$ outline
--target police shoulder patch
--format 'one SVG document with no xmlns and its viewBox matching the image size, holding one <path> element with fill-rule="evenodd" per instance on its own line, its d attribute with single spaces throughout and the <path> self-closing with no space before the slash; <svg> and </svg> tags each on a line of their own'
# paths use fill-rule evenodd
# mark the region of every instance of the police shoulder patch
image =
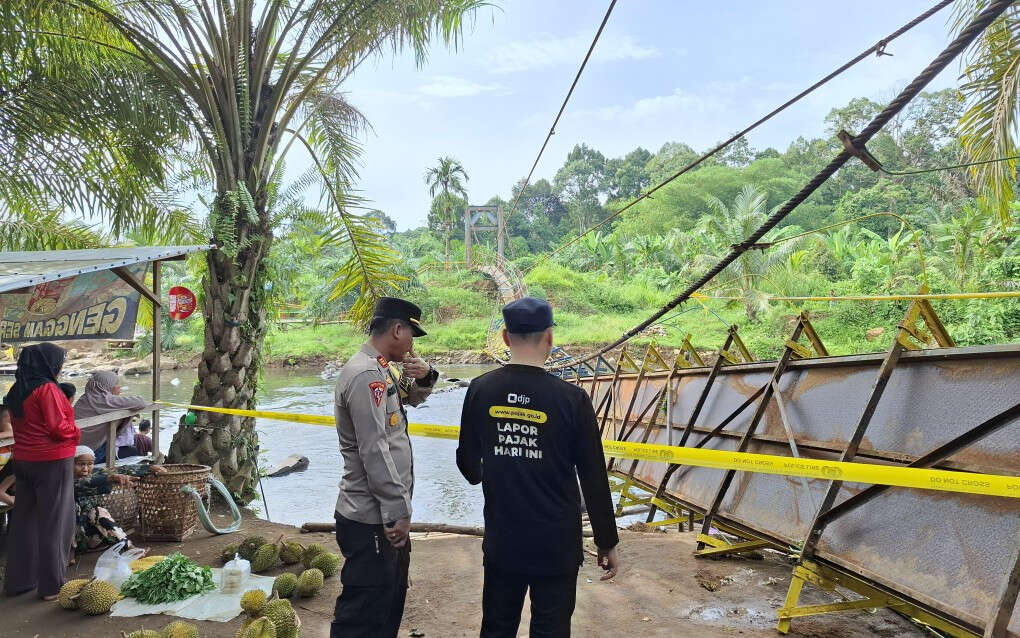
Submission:
<svg viewBox="0 0 1020 638">
<path fill-rule="evenodd" d="M 379 406 L 386 390 L 386 383 L 379 381 L 373 381 L 368 384 L 369 389 L 376 406 Z"/>
</svg>

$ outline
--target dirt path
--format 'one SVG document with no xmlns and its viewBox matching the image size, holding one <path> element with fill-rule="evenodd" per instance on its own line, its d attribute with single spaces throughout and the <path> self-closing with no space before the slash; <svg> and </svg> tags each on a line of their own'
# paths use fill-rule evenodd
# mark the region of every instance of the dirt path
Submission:
<svg viewBox="0 0 1020 638">
<path fill-rule="evenodd" d="M 586 563 L 579 574 L 577 604 L 573 619 L 573 636 L 607 638 L 696 635 L 700 638 L 741 636 L 775 638 L 775 610 L 781 603 L 788 585 L 790 566 L 781 560 L 724 559 L 712 561 L 693 558 L 694 534 L 621 532 L 621 548 L 624 568 L 614 582 L 601 583 L 595 566 Z M 482 583 L 480 538 L 462 536 L 432 535 L 414 539 L 412 558 L 412 583 L 400 636 L 416 630 L 431 638 L 473 637 L 478 635 Z M 159 628 L 170 620 L 165 616 L 149 616 L 135 619 L 87 617 L 27 595 L 12 599 L 0 598 L 0 635 L 9 638 L 113 638 L 142 627 Z M 796 620 L 791 637 L 863 638 L 873 636 L 924 636 L 910 623 L 887 610 L 874 613 L 856 612 Z M 305 638 L 326 638 L 340 579 L 333 577 L 315 599 L 295 599 Z M 181 551 L 202 563 L 217 565 L 218 550 L 238 537 L 215 537 L 201 531 L 183 544 L 149 543 L 154 555 Z M 335 548 L 334 538 L 327 534 L 300 534 L 297 529 L 253 519 L 245 522 L 244 534 L 258 534 L 274 539 L 283 533 L 302 542 L 320 542 Z M 241 622 L 240 617 L 228 623 L 199 622 L 201 635 L 210 638 L 233 638 Z M 73 570 L 74 576 L 89 575 L 98 554 L 86 555 Z M 801 604 L 831 602 L 833 597 L 807 588 Z M 527 609 L 519 636 L 527 636 Z"/>
</svg>

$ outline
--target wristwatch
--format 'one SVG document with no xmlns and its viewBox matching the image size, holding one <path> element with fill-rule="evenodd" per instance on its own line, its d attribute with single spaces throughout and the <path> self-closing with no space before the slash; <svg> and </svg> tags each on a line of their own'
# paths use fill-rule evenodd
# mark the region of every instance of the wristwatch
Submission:
<svg viewBox="0 0 1020 638">
<path fill-rule="evenodd" d="M 439 372 L 433 367 L 429 363 L 429 370 L 428 374 L 424 377 L 420 379 L 416 379 L 417 384 L 422 387 L 429 387 L 433 385 L 438 378 Z"/>
</svg>

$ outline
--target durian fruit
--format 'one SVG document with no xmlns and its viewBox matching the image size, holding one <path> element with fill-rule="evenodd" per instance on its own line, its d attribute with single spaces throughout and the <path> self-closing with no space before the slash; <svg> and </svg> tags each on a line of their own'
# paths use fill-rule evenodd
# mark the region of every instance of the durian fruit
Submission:
<svg viewBox="0 0 1020 638">
<path fill-rule="evenodd" d="M 329 578 L 335 575 L 340 565 L 340 555 L 332 553 L 321 553 L 310 561 L 310 567 L 319 569 L 325 577 Z"/>
<path fill-rule="evenodd" d="M 125 638 L 163 638 L 163 634 L 158 631 L 150 629 L 142 629 L 129 633 L 121 632 L 121 635 Z"/>
<path fill-rule="evenodd" d="M 241 608 L 251 617 L 256 618 L 262 615 L 262 610 L 266 603 L 267 599 L 265 592 L 260 589 L 255 589 L 245 592 L 242 596 L 240 602 Z"/>
<path fill-rule="evenodd" d="M 274 591 L 282 598 L 289 598 L 292 596 L 297 585 L 298 579 L 294 573 L 286 572 L 276 577 L 273 586 Z"/>
<path fill-rule="evenodd" d="M 253 572 L 257 573 L 272 569 L 277 563 L 279 556 L 279 549 L 276 544 L 267 543 L 258 548 L 251 560 L 251 568 Z"/>
<path fill-rule="evenodd" d="M 162 638 L 198 638 L 198 626 L 181 621 L 175 621 L 166 625 L 162 630 Z"/>
<path fill-rule="evenodd" d="M 224 563 L 228 562 L 234 559 L 237 554 L 239 550 L 239 546 L 235 544 L 231 544 L 222 549 L 220 557 L 221 561 Z"/>
<path fill-rule="evenodd" d="M 88 615 L 99 615 L 108 613 L 120 597 L 119 589 L 107 581 L 93 580 L 83 587 L 77 597 L 79 608 Z"/>
<path fill-rule="evenodd" d="M 74 598 L 89 581 L 89 579 L 75 579 L 65 583 L 61 588 L 58 595 L 58 603 L 62 608 L 70 610 L 78 609 L 78 601 Z"/>
<path fill-rule="evenodd" d="M 249 536 L 244 539 L 238 548 L 238 554 L 247 560 L 251 561 L 258 549 L 268 541 L 262 536 Z"/>
<path fill-rule="evenodd" d="M 297 563 L 301 561 L 302 555 L 304 548 L 301 544 L 291 541 L 282 543 L 279 556 L 283 563 L 288 565 Z"/>
<path fill-rule="evenodd" d="M 244 634 L 248 627 L 250 625 L 256 620 L 251 618 L 246 618 L 243 622 L 236 635 L 236 638 L 243 638 Z"/>
<path fill-rule="evenodd" d="M 323 585 L 324 579 L 322 571 L 316 568 L 312 568 L 305 571 L 299 576 L 296 591 L 299 596 L 304 597 L 310 597 L 316 595 Z"/>
<path fill-rule="evenodd" d="M 317 556 L 327 551 L 325 547 L 320 544 L 314 543 L 304 548 L 302 555 L 302 562 L 306 569 L 311 567 L 311 561 Z"/>
<path fill-rule="evenodd" d="M 277 638 L 296 638 L 299 630 L 300 622 L 289 600 L 278 599 L 269 602 L 265 607 L 264 615 L 271 620 L 276 627 L 277 631 Z"/>
<path fill-rule="evenodd" d="M 261 617 L 254 620 L 245 627 L 238 634 L 239 638 L 277 638 L 277 634 L 275 626 L 268 618 Z"/>
<path fill-rule="evenodd" d="M 289 629 L 283 630 L 277 630 L 277 634 L 276 638 L 299 638 L 299 628 L 295 626 L 295 627 Z"/>
</svg>

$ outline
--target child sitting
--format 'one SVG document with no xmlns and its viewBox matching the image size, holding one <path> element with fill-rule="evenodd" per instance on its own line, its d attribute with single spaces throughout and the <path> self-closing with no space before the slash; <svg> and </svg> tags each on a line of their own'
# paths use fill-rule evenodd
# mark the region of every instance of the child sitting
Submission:
<svg viewBox="0 0 1020 638">
<path fill-rule="evenodd" d="M 151 430 L 151 421 L 146 419 L 139 422 L 138 431 L 134 437 L 134 446 L 140 456 L 147 456 L 153 452 L 153 445 L 152 440 L 149 434 Z"/>
</svg>

